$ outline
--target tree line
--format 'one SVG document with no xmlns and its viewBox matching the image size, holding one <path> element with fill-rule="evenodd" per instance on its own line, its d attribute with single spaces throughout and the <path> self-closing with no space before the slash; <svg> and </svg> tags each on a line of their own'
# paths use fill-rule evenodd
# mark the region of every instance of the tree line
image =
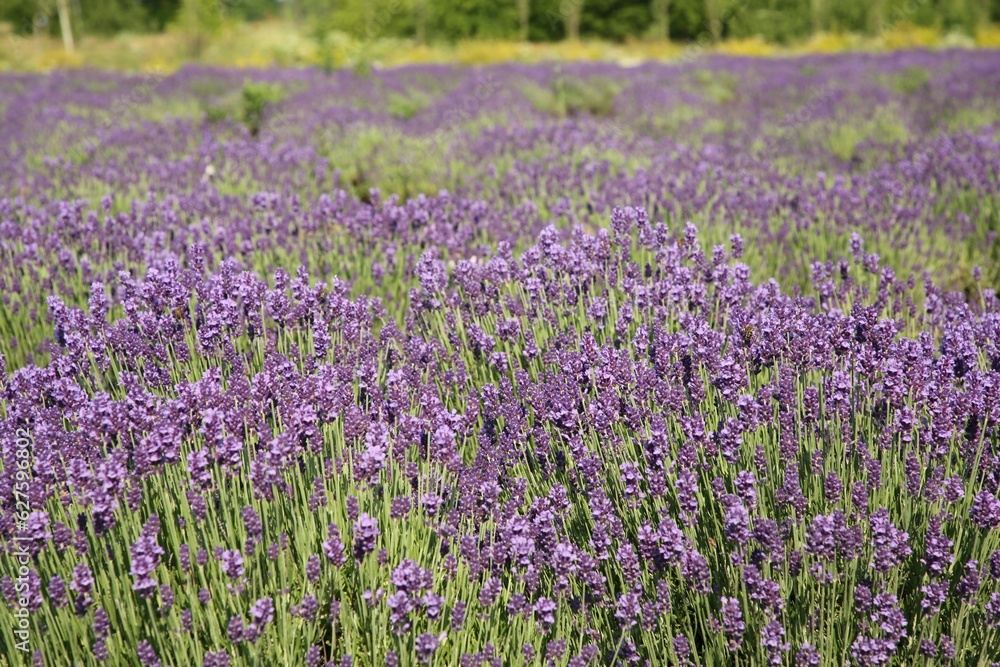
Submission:
<svg viewBox="0 0 1000 667">
<path fill-rule="evenodd" d="M 253 21 L 276 16 L 300 23 L 319 37 L 337 30 L 362 40 L 396 36 L 421 41 L 450 41 L 479 38 L 536 41 L 595 38 L 617 41 L 629 38 L 669 38 L 678 42 L 759 35 L 771 42 L 784 43 L 819 31 L 878 32 L 886 26 L 904 22 L 945 30 L 971 31 L 984 22 L 1000 20 L 1000 0 L 0 0 L 0 21 L 8 22 L 18 34 L 49 33 L 67 40 L 67 35 L 162 31 L 172 24 L 206 33 L 226 21 Z"/>
</svg>

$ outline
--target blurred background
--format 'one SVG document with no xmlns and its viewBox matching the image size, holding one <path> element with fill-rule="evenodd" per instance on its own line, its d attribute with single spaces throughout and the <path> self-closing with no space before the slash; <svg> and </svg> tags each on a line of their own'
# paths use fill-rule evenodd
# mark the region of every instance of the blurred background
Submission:
<svg viewBox="0 0 1000 667">
<path fill-rule="evenodd" d="M 30 70 L 66 66 L 90 66 L 129 69 L 173 69 L 187 62 L 242 66 L 319 66 L 328 68 L 427 62 L 476 63 L 551 59 L 620 61 L 675 58 L 707 50 L 749 55 L 911 48 L 1000 47 L 1000 0 L 0 0 L 0 68 Z"/>
</svg>

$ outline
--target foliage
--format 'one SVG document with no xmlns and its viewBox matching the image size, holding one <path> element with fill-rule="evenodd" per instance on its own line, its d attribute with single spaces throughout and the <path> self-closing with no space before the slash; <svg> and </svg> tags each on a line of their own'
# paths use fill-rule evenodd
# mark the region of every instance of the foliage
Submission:
<svg viewBox="0 0 1000 667">
<path fill-rule="evenodd" d="M 281 15 L 309 28 L 315 37 L 335 30 L 359 41 L 414 36 L 417 30 L 417 12 L 423 1 L 427 9 L 427 37 L 434 41 L 451 42 L 464 39 L 517 39 L 519 31 L 517 3 L 513 0 L 350 0 L 333 3 L 322 0 L 298 0 L 290 6 L 274 0 L 152 0 L 139 3 L 123 0 L 89 0 L 79 6 L 80 16 L 77 28 L 91 34 L 110 34 L 124 31 L 161 30 L 176 19 L 197 45 L 213 32 L 218 21 L 253 21 Z M 723 19 L 722 36 L 740 38 L 759 36 L 773 44 L 805 39 L 818 30 L 830 32 L 870 32 L 875 3 L 864 0 L 711 0 L 671 0 L 668 7 L 671 39 L 694 42 L 712 36 L 705 7 L 713 6 Z M 970 34 L 990 19 L 1000 20 L 1000 0 L 990 0 L 989 6 L 966 0 L 924 1 L 884 0 L 884 23 L 890 27 L 906 23 L 945 31 L 960 30 Z M 582 37 L 619 41 L 647 36 L 652 22 L 652 0 L 587 0 L 582 5 L 581 30 Z M 530 0 L 529 39 L 536 41 L 550 41 L 565 38 L 566 22 L 564 0 Z M 0 0 L 0 21 L 9 21 L 17 32 L 29 33 L 38 8 L 34 0 Z M 58 21 L 54 9 L 43 10 L 50 20 L 42 29 L 56 31 Z"/>
<path fill-rule="evenodd" d="M 600 63 L 374 69 L 369 73 L 187 67 L 168 76 L 105 73 L 0 74 L 4 161 L 0 165 L 0 350 L 0 665 L 171 667 L 506 665 L 789 665 L 869 667 L 934 663 L 979 667 L 1000 651 L 1000 52 L 941 51 L 764 59 L 725 57 L 626 68 Z"/>
<path fill-rule="evenodd" d="M 606 116 L 613 113 L 615 98 L 620 88 L 611 80 L 598 77 L 583 79 L 571 76 L 565 76 L 558 70 L 547 86 L 527 84 L 521 89 L 535 108 L 559 118 L 574 117 L 584 113 L 594 116 Z"/>
<path fill-rule="evenodd" d="M 282 88 L 274 84 L 258 83 L 251 81 L 245 82 L 241 91 L 241 99 L 242 105 L 240 119 L 249 131 L 252 137 L 257 137 L 260 132 L 266 113 L 269 107 L 284 98 L 285 94 Z"/>
</svg>

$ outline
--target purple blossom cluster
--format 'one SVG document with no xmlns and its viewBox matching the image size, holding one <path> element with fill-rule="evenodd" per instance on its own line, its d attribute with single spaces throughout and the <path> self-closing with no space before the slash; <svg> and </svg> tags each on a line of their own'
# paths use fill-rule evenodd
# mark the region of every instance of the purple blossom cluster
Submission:
<svg viewBox="0 0 1000 667">
<path fill-rule="evenodd" d="M 4 119 L 25 138 L 0 175 L 25 193 L 0 201 L 3 307 L 0 385 L 1 636 L 7 641 L 18 609 L 28 609 L 46 665 L 88 661 L 147 665 L 650 664 L 885 665 L 934 660 L 986 665 L 1000 653 L 1000 297 L 979 271 L 962 285 L 939 268 L 955 249 L 926 244 L 970 235 L 996 216 L 1000 151 L 994 130 L 941 132 L 947 99 L 995 99 L 995 58 L 950 52 L 765 65 L 730 60 L 711 66 L 743 76 L 735 109 L 711 108 L 734 129 L 720 137 L 702 125 L 698 147 L 659 136 L 669 119 L 651 110 L 706 103 L 688 67 L 580 68 L 576 76 L 622 76 L 620 125 L 594 118 L 545 119 L 512 89 L 519 77 L 546 84 L 550 68 L 503 67 L 505 121 L 453 138 L 493 171 L 450 191 L 404 197 L 347 191 L 344 168 L 302 139 L 322 125 L 337 126 L 336 145 L 366 121 L 409 135 L 434 131 L 449 101 L 476 83 L 476 74 L 431 68 L 447 91 L 407 125 L 375 115 L 383 90 L 343 74 L 321 81 L 309 73 L 260 74 L 301 90 L 284 108 L 302 115 L 284 134 L 251 138 L 233 123 L 211 128 L 181 147 L 183 119 L 118 128 L 79 165 L 28 160 L 46 147 L 27 110 L 47 98 L 31 76 L 2 93 Z M 800 83 L 807 65 L 835 83 L 849 72 L 867 72 L 860 90 L 903 110 L 913 135 L 888 162 L 870 163 L 883 146 L 875 136 L 845 156 L 800 151 L 790 173 L 741 153 L 739 119 L 773 123 L 774 108 L 750 109 L 768 95 L 794 101 L 793 84 L 772 93 L 771 72 Z M 955 78 L 933 77 L 926 100 L 887 92 L 882 83 L 909 66 L 948 70 Z M 128 192 L 144 174 L 155 184 L 128 206 L 110 195 L 96 204 L 77 197 L 83 187 Z M 188 72 L 162 84 L 179 95 L 194 88 L 196 75 L 230 86 L 233 73 Z M 161 139 L 163 150 L 118 154 L 113 147 Z M 798 252 L 781 270 L 769 271 L 765 253 Z M 608 155 L 632 155 L 641 168 L 620 170 Z M 240 190 L 274 169 L 270 190 Z M 594 149 L 580 164 L 565 160 L 574 145 Z M 400 73 L 383 73 L 379 85 L 404 90 Z M 208 160 L 226 162 L 225 179 L 204 170 Z M 72 100 L 96 107 L 99 95 L 84 89 Z M 844 99 L 838 110 L 875 123 Z M 341 83 L 349 106 L 328 101 Z M 779 145 L 796 140 L 797 125 L 780 134 Z M 387 164 L 359 168 L 383 177 Z M 32 340 L 32 321 L 48 333 Z"/>
</svg>

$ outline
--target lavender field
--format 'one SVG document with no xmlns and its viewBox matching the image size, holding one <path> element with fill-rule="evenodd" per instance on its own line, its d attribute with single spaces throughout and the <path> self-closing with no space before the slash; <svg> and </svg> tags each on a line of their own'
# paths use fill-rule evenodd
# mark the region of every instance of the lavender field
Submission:
<svg viewBox="0 0 1000 667">
<path fill-rule="evenodd" d="M 289 666 L 991 665 L 1000 651 L 1000 51 L 943 51 L 765 60 L 713 57 L 670 65 L 507 65 L 478 69 L 425 66 L 371 72 L 184 69 L 170 76 L 74 72 L 0 76 L 0 619 L 0 665 Z"/>
</svg>

